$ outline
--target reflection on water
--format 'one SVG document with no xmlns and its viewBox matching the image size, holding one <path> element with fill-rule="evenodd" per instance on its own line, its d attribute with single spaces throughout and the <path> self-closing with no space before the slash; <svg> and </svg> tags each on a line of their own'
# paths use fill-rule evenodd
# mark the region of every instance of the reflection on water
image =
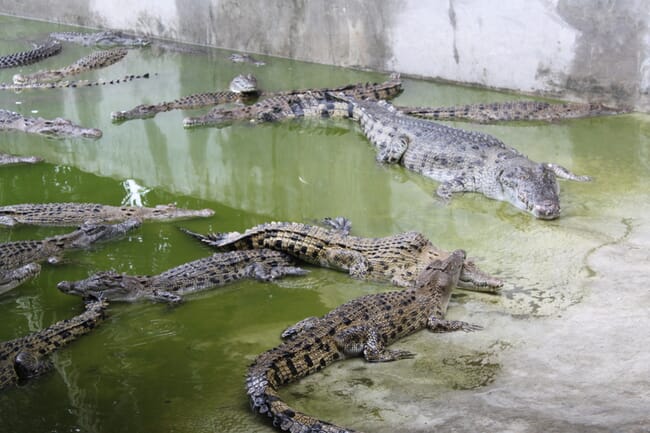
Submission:
<svg viewBox="0 0 650 433">
<path fill-rule="evenodd" d="M 397 344 L 418 353 L 417 359 L 372 366 L 360 360 L 341 362 L 285 390 L 286 398 L 320 417 L 366 431 L 429 431 L 441 427 L 458 430 L 533 431 L 541 425 L 557 431 L 576 431 L 588 424 L 596 431 L 621 430 L 641 422 L 646 383 L 630 376 L 647 377 L 648 316 L 647 273 L 641 272 L 649 246 L 647 192 L 650 168 L 650 121 L 641 114 L 548 124 L 457 125 L 490 133 L 537 161 L 552 161 L 595 179 L 590 183 L 561 182 L 562 219 L 540 222 L 506 204 L 475 194 L 459 195 L 446 206 L 433 199 L 436 183 L 401 168 L 376 164 L 373 150 L 354 123 L 344 120 L 317 120 L 185 130 L 181 119 L 198 111 L 171 111 L 151 119 L 112 124 L 109 113 L 144 103 L 155 103 L 199 92 L 226 89 L 234 74 L 256 73 L 261 87 L 269 90 L 331 86 L 351 82 L 384 80 L 385 75 L 275 59 L 262 68 L 228 62 L 226 52 L 210 51 L 205 55 L 147 49 L 131 50 L 122 62 L 84 76 L 89 79 L 150 72 L 152 79 L 114 86 L 0 93 L 0 107 L 50 118 L 60 116 L 105 132 L 101 140 L 55 140 L 13 133 L 0 134 L 0 152 L 44 157 L 42 165 L 3 167 L 0 172 L 0 203 L 79 201 L 152 206 L 167 203 L 193 208 L 214 208 L 215 217 L 174 223 L 148 223 L 123 240 L 66 256 L 64 264 L 44 266 L 40 277 L 0 297 L 0 340 L 11 339 L 78 313 L 80 300 L 56 291 L 57 281 L 81 279 L 98 270 L 113 269 L 131 274 L 154 274 L 213 252 L 177 230 L 177 225 L 200 231 L 238 231 L 269 220 L 317 221 L 323 217 L 342 215 L 351 219 L 356 236 L 384 236 L 409 229 L 423 232 L 443 249 L 465 248 L 481 267 L 507 281 L 500 297 L 471 294 L 453 297 L 448 316 L 485 326 L 478 333 L 440 335 L 421 332 Z M 248 410 L 242 376 L 255 355 L 275 345 L 283 328 L 307 316 L 319 315 L 354 297 L 391 288 L 349 279 L 342 273 L 310 267 L 309 276 L 266 284 L 250 281 L 193 296 L 177 308 L 154 304 L 112 305 L 105 324 L 54 357 L 57 372 L 0 395 L 0 418 L 10 431 L 168 431 L 271 432 L 271 428 Z M 514 99 L 509 95 L 407 79 L 398 102 L 407 105 L 443 105 Z M 0 17 L 0 53 L 26 50 L 22 36 L 65 29 L 55 25 Z M 10 81 L 12 75 L 69 64 L 92 49 L 67 44 L 62 53 L 38 64 L 15 70 L 0 70 L 0 81 Z M 66 230 L 25 227 L 0 231 L 0 241 L 43 238 Z M 594 419 L 595 411 L 609 416 Z"/>
</svg>

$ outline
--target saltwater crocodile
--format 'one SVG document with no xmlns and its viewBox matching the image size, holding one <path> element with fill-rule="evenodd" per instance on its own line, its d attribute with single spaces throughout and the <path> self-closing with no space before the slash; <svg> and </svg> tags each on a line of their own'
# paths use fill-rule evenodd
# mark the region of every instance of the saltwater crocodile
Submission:
<svg viewBox="0 0 650 433">
<path fill-rule="evenodd" d="M 328 107 L 317 106 L 308 108 L 315 111 L 311 113 L 301 112 L 300 98 L 323 98 L 329 93 L 339 93 L 363 100 L 390 99 L 402 92 L 402 84 L 399 74 L 392 74 L 387 81 L 380 83 L 356 83 L 333 88 L 321 88 L 262 93 L 261 97 L 267 98 L 251 105 L 227 109 L 216 107 L 203 116 L 185 118 L 183 123 L 186 128 L 201 126 L 212 126 L 233 121 L 244 120 L 267 121 L 274 121 L 282 119 L 310 116 L 321 116 L 330 115 L 344 118 L 349 113 L 339 112 L 332 110 L 328 111 Z"/>
<path fill-rule="evenodd" d="M 99 272 L 86 279 L 78 281 L 62 281 L 57 286 L 62 292 L 90 298 L 105 299 L 109 301 L 123 301 L 132 302 L 144 299 L 173 303 L 182 301 L 181 296 L 234 282 L 246 278 L 252 278 L 264 281 L 271 281 L 287 275 L 305 275 L 306 271 L 294 265 L 290 256 L 280 252 L 267 249 L 235 251 L 214 254 L 211 256 L 180 265 L 155 276 L 133 276 L 110 271 Z"/>
<path fill-rule="evenodd" d="M 384 282 L 403 287 L 412 287 L 417 276 L 426 264 L 434 260 L 448 257 L 449 253 L 434 246 L 423 234 L 416 232 L 407 232 L 380 238 L 366 238 L 348 235 L 345 230 L 333 229 L 292 222 L 273 222 L 259 225 L 240 233 L 236 232 L 202 235 L 183 229 L 188 234 L 221 251 L 244 250 L 259 248 L 268 248 L 287 253 L 308 263 L 347 272 L 354 278 L 378 282 Z M 493 292 L 502 285 L 501 281 L 481 271 L 473 262 L 468 260 L 464 264 L 460 280 L 461 287 L 480 291 Z"/>
<path fill-rule="evenodd" d="M 59 321 L 44 329 L 10 341 L 0 342 L 0 390 L 19 384 L 26 380 L 38 377 L 50 370 L 52 366 L 50 361 L 46 357 L 52 353 L 83 335 L 91 331 L 103 321 L 108 303 L 103 300 L 86 303 L 84 312 L 72 318 Z"/>
<path fill-rule="evenodd" d="M 0 90 L 13 90 L 17 92 L 30 89 L 50 89 L 71 88 L 94 87 L 126 83 L 141 79 L 150 79 L 150 73 L 145 73 L 143 74 L 134 74 L 126 75 L 120 78 L 114 79 L 105 79 L 101 78 L 97 80 L 65 80 L 53 82 L 41 82 L 21 84 L 7 83 L 0 83 Z"/>
<path fill-rule="evenodd" d="M 57 40 L 79 44 L 85 46 L 90 46 L 92 45 L 106 47 L 115 46 L 138 47 L 144 47 L 151 44 L 151 40 L 143 36 L 133 36 L 117 31 L 112 31 L 109 30 L 92 33 L 70 32 L 58 32 L 50 33 L 50 38 Z"/>
<path fill-rule="evenodd" d="M 248 370 L 246 382 L 246 389 L 253 410 L 271 418 L 273 425 L 283 431 L 298 432 L 346 433 L 353 431 L 331 424 L 295 410 L 282 400 L 277 390 L 284 385 L 321 370 L 335 361 L 351 357 L 363 356 L 368 362 L 385 362 L 413 358 L 414 354 L 405 350 L 389 350 L 387 346 L 406 336 L 426 328 L 435 332 L 474 331 L 482 328 L 465 322 L 444 320 L 444 316 L 452 290 L 457 284 L 465 256 L 463 250 L 455 250 L 446 259 L 430 262 L 421 272 L 414 287 L 401 290 L 363 296 L 350 301 L 336 308 L 321 318 L 312 317 L 301 321 L 283 332 L 284 343 L 258 356 Z"/>
<path fill-rule="evenodd" d="M 40 71 L 25 75 L 19 74 L 13 75 L 13 80 L 14 84 L 21 85 L 43 83 L 48 83 L 62 81 L 65 77 L 79 74 L 88 71 L 103 68 L 111 65 L 123 59 L 129 51 L 125 48 L 115 48 L 113 49 L 98 51 L 92 53 L 79 59 L 70 65 L 59 69 Z"/>
<path fill-rule="evenodd" d="M 133 218 L 120 223 L 111 225 L 107 224 L 85 223 L 76 230 L 66 234 L 54 236 L 40 240 L 26 240 L 0 243 L 0 292 L 7 291 L 21 284 L 28 279 L 38 274 L 39 268 L 28 265 L 46 261 L 54 263 L 60 260 L 66 250 L 86 248 L 95 243 L 111 240 L 122 236 L 131 230 L 141 225 L 141 220 Z"/>
<path fill-rule="evenodd" d="M 0 166 L 6 165 L 19 164 L 32 164 L 37 163 L 43 161 L 43 159 L 39 157 L 33 156 L 20 156 L 3 153 L 0 153 Z"/>
<path fill-rule="evenodd" d="M 0 56 L 0 69 L 7 68 L 17 67 L 32 64 L 59 53 L 61 52 L 62 46 L 60 42 L 53 40 L 48 40 L 43 44 L 38 46 L 31 50 Z"/>
<path fill-rule="evenodd" d="M 50 137 L 63 138 L 68 137 L 91 138 L 96 139 L 102 137 L 102 131 L 95 128 L 87 128 L 77 125 L 66 119 L 58 118 L 51 120 L 38 117 L 26 117 L 21 114 L 7 110 L 0 109 L 0 131 L 16 131 L 44 135 Z"/>
<path fill-rule="evenodd" d="M 248 54 L 244 53 L 245 54 L 238 53 L 234 53 L 229 56 L 229 60 L 235 63 L 248 63 L 252 64 L 256 66 L 265 66 L 266 64 L 265 62 L 254 58 Z"/>
<path fill-rule="evenodd" d="M 212 209 L 193 209 L 179 208 L 172 204 L 148 207 L 115 206 L 100 204 L 67 202 L 69 203 L 37 203 L 8 205 L 0 207 L 0 226 L 15 226 L 20 224 L 46 226 L 73 226 L 88 222 L 118 222 L 133 218 L 148 220 L 165 221 L 198 217 L 209 217 L 215 214 Z"/>
<path fill-rule="evenodd" d="M 580 103 L 576 102 L 554 103 L 539 101 L 511 101 L 509 102 L 483 103 L 448 107 L 413 107 L 395 106 L 396 109 L 405 114 L 436 120 L 467 120 L 482 123 L 487 123 L 505 121 L 545 121 L 549 122 L 569 119 L 620 114 L 631 112 L 630 108 L 615 108 L 606 106 L 600 103 Z"/>
<path fill-rule="evenodd" d="M 400 164 L 410 170 L 441 182 L 437 190 L 437 196 L 448 201 L 455 192 L 479 192 L 490 198 L 505 201 L 541 219 L 554 219 L 560 217 L 559 188 L 556 177 L 582 182 L 591 180 L 586 176 L 579 176 L 556 164 L 534 162 L 516 150 L 507 146 L 497 138 L 484 133 L 459 129 L 422 119 L 418 119 L 402 114 L 386 101 L 378 102 L 355 100 L 346 96 L 338 97 L 350 104 L 349 111 L 360 124 L 364 134 L 375 147 L 377 160 L 384 163 Z"/>
<path fill-rule="evenodd" d="M 112 112 L 111 117 L 113 121 L 118 122 L 136 119 L 151 118 L 159 113 L 177 109 L 187 110 L 213 106 L 220 104 L 232 103 L 251 100 L 259 96 L 259 92 L 257 84 L 257 79 L 251 74 L 240 74 L 233 78 L 230 83 L 228 91 L 207 92 L 195 94 L 183 97 L 170 102 L 164 102 L 156 104 L 141 104 L 129 110 Z"/>
</svg>

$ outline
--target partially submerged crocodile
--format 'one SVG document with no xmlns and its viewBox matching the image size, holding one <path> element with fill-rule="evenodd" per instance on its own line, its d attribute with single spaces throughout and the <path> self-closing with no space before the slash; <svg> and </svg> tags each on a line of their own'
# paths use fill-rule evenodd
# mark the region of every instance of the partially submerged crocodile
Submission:
<svg viewBox="0 0 650 433">
<path fill-rule="evenodd" d="M 114 49 L 98 51 L 92 53 L 79 59 L 70 65 L 59 69 L 41 71 L 25 75 L 19 74 L 13 75 L 13 83 L 19 85 L 56 82 L 62 80 L 66 77 L 79 74 L 88 71 L 103 68 L 111 65 L 123 59 L 129 51 L 124 48 L 114 48 Z"/>
<path fill-rule="evenodd" d="M 18 92 L 23 90 L 34 89 L 47 89 L 70 88 L 93 87 L 126 83 L 141 79 L 150 79 L 150 73 L 145 73 L 143 74 L 137 74 L 126 75 L 120 78 L 114 79 L 82 80 L 64 80 L 52 82 L 35 82 L 22 84 L 8 83 L 0 83 L 0 90 L 13 90 Z"/>
<path fill-rule="evenodd" d="M 0 69 L 16 67 L 28 65 L 37 62 L 61 52 L 62 46 L 60 42 L 53 40 L 48 40 L 43 44 L 38 46 L 31 50 L 5 55 L 0 57 Z"/>
<path fill-rule="evenodd" d="M 0 153 L 0 166 L 4 165 L 21 164 L 32 164 L 37 163 L 43 161 L 43 159 L 39 157 L 33 156 L 20 156 L 3 153 Z"/>
<path fill-rule="evenodd" d="M 68 137 L 91 138 L 96 139 L 102 137 L 102 131 L 95 128 L 87 128 L 77 125 L 66 119 L 58 118 L 51 120 L 38 117 L 26 117 L 21 114 L 7 110 L 0 109 L 0 131 L 15 131 L 38 134 L 53 137 L 61 138 Z"/>
<path fill-rule="evenodd" d="M 399 74 L 392 74 L 387 81 L 380 83 L 359 83 L 330 88 L 321 88 L 262 93 L 262 97 L 267 98 L 251 105 L 227 109 L 216 107 L 203 116 L 184 118 L 184 127 L 212 126 L 238 120 L 272 121 L 283 119 L 310 116 L 324 116 L 328 115 L 342 117 L 347 116 L 347 112 L 335 112 L 326 106 L 319 106 L 309 107 L 314 113 L 304 112 L 299 103 L 301 99 L 306 97 L 315 99 L 323 98 L 329 93 L 339 93 L 363 100 L 391 99 L 402 92 L 402 84 Z"/>
<path fill-rule="evenodd" d="M 113 121 L 118 122 L 136 119 L 151 118 L 159 113 L 177 109 L 187 110 L 213 106 L 216 105 L 244 101 L 253 99 L 259 96 L 259 92 L 256 78 L 250 74 L 239 74 L 230 83 L 228 91 L 207 92 L 195 94 L 180 98 L 170 102 L 164 102 L 156 104 L 141 104 L 129 110 L 112 112 L 111 117 Z"/>
<path fill-rule="evenodd" d="M 505 201 L 541 219 L 554 219 L 560 217 L 559 188 L 556 177 L 582 182 L 591 180 L 586 176 L 579 176 L 556 164 L 534 162 L 516 150 L 507 146 L 497 138 L 484 133 L 459 129 L 422 119 L 418 119 L 402 114 L 386 101 L 376 103 L 351 99 L 346 96 L 338 97 L 350 104 L 349 111 L 360 124 L 364 134 L 375 147 L 377 160 L 384 163 L 399 164 L 413 171 L 440 182 L 436 195 L 445 200 L 449 200 L 454 192 L 479 192 L 490 198 Z"/>
<path fill-rule="evenodd" d="M 299 322 L 282 333 L 284 343 L 258 356 L 247 371 L 246 388 L 253 410 L 271 418 L 274 426 L 284 431 L 298 432 L 346 433 L 352 431 L 315 418 L 292 408 L 282 400 L 278 393 L 280 387 L 308 375 L 319 371 L 336 361 L 351 357 L 363 356 L 367 362 L 385 362 L 413 358 L 414 354 L 405 350 L 390 350 L 385 347 L 404 337 L 425 328 L 435 332 L 474 331 L 482 327 L 459 321 L 449 321 L 444 318 L 451 293 L 458 281 L 465 257 L 463 250 L 456 250 L 444 260 L 437 260 L 428 264 L 418 277 L 414 287 L 401 290 L 363 296 L 343 304 L 320 318 L 312 317 Z"/>
<path fill-rule="evenodd" d="M 248 54 L 244 53 L 245 54 L 239 53 L 234 53 L 229 56 L 229 60 L 235 63 L 248 63 L 252 64 L 256 66 L 263 66 L 267 64 L 265 62 L 254 58 Z"/>
<path fill-rule="evenodd" d="M 549 122 L 569 119 L 620 114 L 630 112 L 629 108 L 615 108 L 606 106 L 600 103 L 580 103 L 576 102 L 554 103 L 539 101 L 511 101 L 509 102 L 483 103 L 446 107 L 413 107 L 395 106 L 396 109 L 405 114 L 436 120 L 467 120 L 482 123 L 487 123 L 505 121 L 545 121 Z"/>
<path fill-rule="evenodd" d="M 46 357 L 57 350 L 91 331 L 103 321 L 108 303 L 103 300 L 86 303 L 84 312 L 72 318 L 59 321 L 44 329 L 10 341 L 0 342 L 0 390 L 16 385 L 26 380 L 38 377 L 50 370 L 52 366 L 50 361 Z"/>
<path fill-rule="evenodd" d="M 0 243 L 0 280 L 3 292 L 9 290 L 21 284 L 26 280 L 38 274 L 39 268 L 22 268 L 31 264 L 46 261 L 54 263 L 60 260 L 65 251 L 69 250 L 86 248 L 95 243 L 111 240 L 122 236 L 132 229 L 139 227 L 142 222 L 138 219 L 132 218 L 120 223 L 111 225 L 107 224 L 85 223 L 76 230 L 72 232 L 39 240 L 28 240 Z"/>
<path fill-rule="evenodd" d="M 256 226 L 241 233 L 236 232 L 202 235 L 182 229 L 187 233 L 220 251 L 243 250 L 259 248 L 268 248 L 284 252 L 308 263 L 347 272 L 354 278 L 378 282 L 384 282 L 403 287 L 412 287 L 417 276 L 430 261 L 447 258 L 449 253 L 434 246 L 423 234 L 416 232 L 407 232 L 380 238 L 366 238 L 349 235 L 345 230 L 324 228 L 300 223 L 282 222 L 273 222 Z M 493 292 L 502 285 L 501 281 L 483 272 L 472 261 L 466 260 L 460 278 L 461 287 L 480 291 Z"/>
<path fill-rule="evenodd" d="M 144 47 L 151 44 L 151 40 L 147 37 L 130 35 L 117 31 L 112 31 L 109 30 L 91 33 L 71 32 L 58 32 L 50 33 L 50 38 L 57 40 L 79 44 L 85 46 L 89 46 L 93 45 L 105 47 L 117 46 L 136 47 Z"/>
<path fill-rule="evenodd" d="M 78 281 L 62 281 L 56 286 L 65 293 L 79 295 L 85 298 L 105 299 L 109 301 L 123 301 L 132 302 L 144 299 L 166 302 L 180 302 L 184 295 L 231 283 L 246 278 L 252 278 L 264 281 L 271 281 L 287 275 L 303 275 L 307 272 L 294 265 L 290 256 L 280 252 L 266 249 L 235 251 L 217 254 L 180 265 L 155 276 L 134 276 L 117 273 L 113 271 L 99 272 L 86 279 Z"/>
<path fill-rule="evenodd" d="M 193 209 L 179 208 L 172 204 L 149 207 L 115 206 L 91 203 L 70 203 L 35 203 L 0 206 L 0 226 L 12 227 L 20 224 L 46 226 L 73 226 L 89 222 L 117 222 L 135 218 L 145 221 L 150 220 L 165 221 L 201 217 L 209 217 L 215 214 L 212 209 Z"/>
</svg>

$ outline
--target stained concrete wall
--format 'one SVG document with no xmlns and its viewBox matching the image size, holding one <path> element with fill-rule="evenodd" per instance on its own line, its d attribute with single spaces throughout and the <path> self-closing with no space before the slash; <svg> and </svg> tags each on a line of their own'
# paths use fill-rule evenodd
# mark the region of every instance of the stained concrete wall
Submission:
<svg viewBox="0 0 650 433">
<path fill-rule="evenodd" d="M 64 2 L 0 0 L 0 13 L 22 16 L 84 26 L 118 29 L 186 42 L 323 63 L 390 71 L 489 87 L 560 96 L 572 99 L 595 100 L 631 105 L 642 111 L 650 111 L 650 9 L 644 0 L 503 0 L 496 2 L 481 0 L 437 0 L 425 2 L 418 0 L 265 0 L 140 0 L 68 0 Z"/>
</svg>

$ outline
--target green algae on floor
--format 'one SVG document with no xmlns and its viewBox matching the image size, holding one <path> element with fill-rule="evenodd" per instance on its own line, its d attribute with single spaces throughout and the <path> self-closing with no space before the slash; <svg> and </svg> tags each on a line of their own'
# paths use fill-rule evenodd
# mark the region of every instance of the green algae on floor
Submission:
<svg viewBox="0 0 650 433">
<path fill-rule="evenodd" d="M 460 195 L 444 206 L 433 198 L 436 183 L 398 167 L 379 165 L 357 125 L 347 120 L 296 121 L 255 126 L 247 123 L 193 130 L 182 129 L 182 118 L 202 111 L 176 111 L 120 124 L 111 124 L 110 113 L 144 103 L 155 103 L 198 92 L 226 89 L 234 74 L 253 72 L 265 90 L 330 86 L 359 81 L 383 81 L 387 75 L 269 58 L 265 67 L 230 63 L 227 51 L 209 50 L 203 54 L 153 49 L 130 50 L 124 61 L 79 78 L 117 78 L 129 73 L 151 73 L 150 80 L 92 88 L 0 92 L 0 108 L 51 118 L 60 116 L 105 132 L 101 140 L 56 140 L 13 133 L 0 133 L 0 152 L 44 157 L 42 165 L 0 167 L 0 203 L 79 201 L 119 204 L 137 198 L 148 206 L 172 202 L 182 207 L 215 209 L 215 217 L 171 223 L 147 223 L 126 238 L 82 252 L 71 252 L 60 265 L 44 265 L 40 277 L 0 297 L 0 340 L 12 339 L 80 312 L 80 299 L 57 292 L 56 283 L 108 269 L 135 274 L 154 274 L 212 252 L 177 230 L 179 225 L 198 231 L 238 231 L 269 220 L 314 222 L 325 216 L 344 215 L 352 220 L 354 235 L 384 236 L 409 229 L 423 232 L 443 249 L 465 248 L 481 267 L 506 281 L 500 296 L 464 294 L 453 298 L 448 317 L 483 325 L 485 330 L 470 334 L 432 335 L 423 331 L 396 344 L 418 354 L 416 359 L 375 366 L 358 359 L 339 363 L 283 391 L 288 401 L 332 422 L 366 431 L 390 431 L 407 424 L 410 430 L 477 431 L 476 426 L 530 430 L 538 418 L 555 428 L 588 425 L 597 430 L 624 425 L 620 419 L 639 420 L 638 409 L 628 396 L 641 393 L 643 383 L 626 382 L 626 392 L 606 373 L 571 383 L 569 366 L 605 355 L 588 347 L 573 355 L 571 346 L 584 347 L 580 328 L 589 327 L 588 313 L 608 277 L 603 250 L 638 258 L 648 224 L 647 187 L 650 177 L 650 121 L 646 115 L 631 115 L 570 121 L 553 124 L 454 125 L 490 133 L 537 161 L 554 161 L 595 179 L 590 183 L 561 182 L 562 219 L 540 222 L 506 204 L 475 194 Z M 310 275 L 266 284 L 249 281 L 190 297 L 176 308 L 155 304 L 111 305 L 108 319 L 100 328 L 54 356 L 55 372 L 0 394 L 0 420 L 8 431 L 89 432 L 164 431 L 272 432 L 272 427 L 249 411 L 242 378 L 255 356 L 279 342 L 280 331 L 307 316 L 320 315 L 354 297 L 392 288 L 353 280 L 341 273 L 310 267 Z M 404 91 L 395 101 L 407 105 L 443 105 L 512 99 L 517 96 L 405 78 Z M 557 401 L 535 382 L 538 376 L 566 391 L 563 398 L 583 409 L 580 391 L 591 397 L 599 376 L 608 379 L 613 402 L 596 401 L 597 408 L 611 417 L 601 420 L 588 411 L 559 413 L 558 420 L 547 421 Z M 73 28 L 0 16 L 0 54 L 29 49 L 26 40 Z M 67 65 L 93 49 L 66 44 L 61 54 L 27 67 L 0 71 L 0 82 L 10 82 L 13 74 Z M 0 241 L 40 238 L 67 231 L 59 228 L 23 227 L 0 231 Z M 629 286 L 618 275 L 610 302 L 631 297 L 649 283 L 647 276 Z M 640 321 L 650 305 L 641 298 L 636 310 L 629 305 L 626 314 Z M 546 335 L 560 335 L 565 353 L 554 353 Z M 538 396 L 548 402 L 535 415 L 525 411 Z M 610 326 L 624 326 L 621 318 L 608 320 Z M 551 361 L 568 358 L 560 369 Z"/>
</svg>

